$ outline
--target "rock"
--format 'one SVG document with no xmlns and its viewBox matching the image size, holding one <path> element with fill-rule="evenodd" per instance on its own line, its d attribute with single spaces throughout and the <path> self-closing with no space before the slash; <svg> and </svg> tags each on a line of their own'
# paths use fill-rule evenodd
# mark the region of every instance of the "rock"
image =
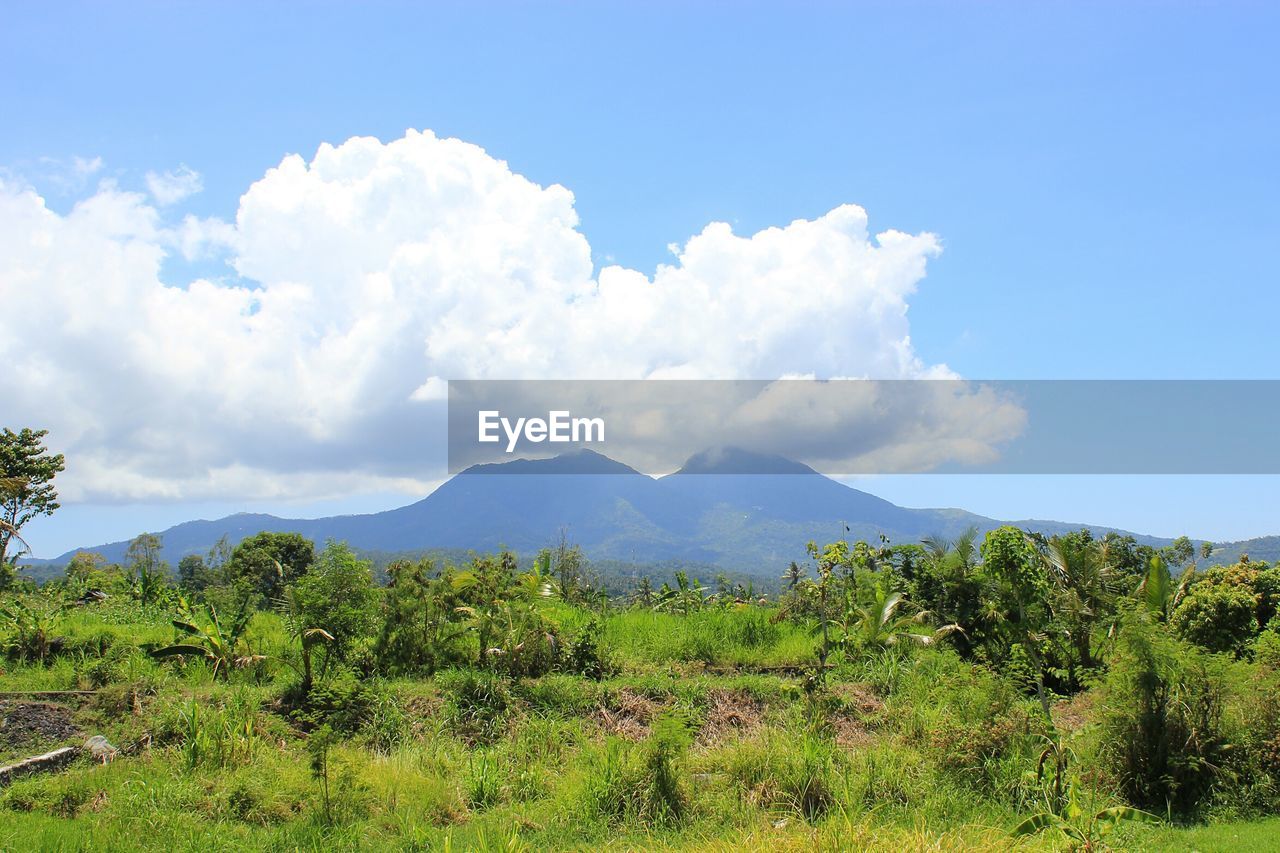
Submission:
<svg viewBox="0 0 1280 853">
<path fill-rule="evenodd" d="M 5 767 L 0 767 L 0 785 L 6 785 L 16 778 L 29 773 L 62 769 L 75 758 L 77 751 L 75 747 L 64 747 L 48 753 L 30 758 Z"/>
<path fill-rule="evenodd" d="M 90 754 L 94 759 L 104 763 L 115 757 L 118 753 L 118 749 L 114 746 L 103 736 L 99 735 L 95 735 L 87 740 L 84 745 L 84 750 Z"/>
</svg>

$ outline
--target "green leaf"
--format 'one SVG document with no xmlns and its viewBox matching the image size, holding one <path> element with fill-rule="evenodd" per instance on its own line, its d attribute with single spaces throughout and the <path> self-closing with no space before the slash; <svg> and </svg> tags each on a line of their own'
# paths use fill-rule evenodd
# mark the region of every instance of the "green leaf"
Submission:
<svg viewBox="0 0 1280 853">
<path fill-rule="evenodd" d="M 1018 837 L 1032 835 L 1047 829 L 1061 826 L 1060 819 L 1049 813 L 1039 813 L 1028 818 L 1012 830 L 1012 835 Z"/>
<path fill-rule="evenodd" d="M 193 655 L 203 657 L 209 656 L 207 650 L 202 647 L 188 644 L 177 644 L 156 649 L 150 652 L 151 657 L 158 659 L 183 655 Z"/>
<path fill-rule="evenodd" d="M 1161 824 L 1161 819 L 1150 813 L 1128 806 L 1116 806 L 1099 811 L 1094 817 L 1094 821 L 1117 823 L 1123 820 L 1152 824 Z"/>
</svg>

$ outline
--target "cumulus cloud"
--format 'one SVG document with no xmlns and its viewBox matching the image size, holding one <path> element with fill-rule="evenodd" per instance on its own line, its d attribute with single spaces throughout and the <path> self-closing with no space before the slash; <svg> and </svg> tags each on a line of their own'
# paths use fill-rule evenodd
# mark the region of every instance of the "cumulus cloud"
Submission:
<svg viewBox="0 0 1280 853">
<path fill-rule="evenodd" d="M 157 204 L 161 206 L 169 206 L 203 190 L 202 177 L 195 171 L 183 164 L 176 170 L 161 173 L 149 172 L 144 176 L 149 191 Z"/>
<path fill-rule="evenodd" d="M 321 146 L 312 159 L 288 155 L 243 194 L 234 221 L 175 219 L 161 210 L 200 188 L 200 175 L 189 169 L 146 176 L 150 197 L 106 183 L 62 216 L 30 187 L 0 182 L 0 294 L 13 321 L 0 328 L 0 392 L 7 422 L 51 427 L 51 440 L 70 460 L 63 491 L 69 499 L 324 497 L 352 490 L 412 489 L 438 478 L 442 467 L 442 380 L 453 378 L 752 378 L 790 376 L 899 378 L 951 376 L 945 366 L 924 364 L 911 346 L 907 303 L 940 246 L 934 235 L 870 231 L 865 210 L 848 204 L 818 217 L 742 236 L 715 222 L 674 250 L 673 259 L 650 273 L 610 265 L 595 273 L 569 189 L 535 184 L 473 144 L 412 131 L 389 144 L 367 137 Z M 174 253 L 189 258 L 223 253 L 232 267 L 225 279 L 165 280 L 161 264 Z"/>
</svg>

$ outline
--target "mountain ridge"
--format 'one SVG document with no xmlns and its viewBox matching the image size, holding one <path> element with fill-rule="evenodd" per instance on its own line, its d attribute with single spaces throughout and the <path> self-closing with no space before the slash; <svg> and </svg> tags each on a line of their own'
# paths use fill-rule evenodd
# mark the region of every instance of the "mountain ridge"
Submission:
<svg viewBox="0 0 1280 853">
<path fill-rule="evenodd" d="M 981 533 L 1007 523 L 1049 535 L 1087 527 L 1099 534 L 1113 531 L 1159 547 L 1172 541 L 1103 525 L 1039 520 L 1001 521 L 956 508 L 907 508 L 838 482 L 792 460 L 729 448 L 694 455 L 677 472 L 654 478 L 594 451 L 582 450 L 558 456 L 470 466 L 418 501 L 384 512 L 295 520 L 262 513 L 236 513 L 219 519 L 186 521 L 162 531 L 165 559 L 174 564 L 186 554 L 204 554 L 224 535 L 232 545 L 259 532 L 297 532 L 318 542 L 336 538 L 360 550 L 394 553 L 435 550 L 489 551 L 505 546 L 525 554 L 553 544 L 562 528 L 593 558 L 635 562 L 685 561 L 718 565 L 751 574 L 776 575 L 778 568 L 803 555 L 804 542 L 846 536 L 875 541 L 881 533 L 896 542 L 914 542 L 927 535 L 953 537 L 972 525 Z M 62 566 L 78 551 L 98 552 L 111 561 L 123 560 L 127 540 L 73 549 L 53 559 L 23 561 L 32 566 Z M 1256 542 L 1261 550 L 1254 557 L 1266 559 L 1272 549 L 1280 556 L 1280 536 L 1217 546 L 1214 557 L 1233 558 Z"/>
</svg>

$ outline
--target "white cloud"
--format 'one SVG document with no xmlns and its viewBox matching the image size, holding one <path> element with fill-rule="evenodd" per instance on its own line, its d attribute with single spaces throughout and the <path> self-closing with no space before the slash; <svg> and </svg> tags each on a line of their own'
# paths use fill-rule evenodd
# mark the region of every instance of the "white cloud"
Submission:
<svg viewBox="0 0 1280 853">
<path fill-rule="evenodd" d="M 200 174 L 183 164 L 176 170 L 160 173 L 148 172 L 145 177 L 147 188 L 159 206 L 169 206 L 203 190 L 203 183 Z"/>
<path fill-rule="evenodd" d="M 68 499 L 326 497 L 344 490 L 406 488 L 440 476 L 439 378 L 756 378 L 787 375 L 905 377 L 950 375 L 944 366 L 923 364 L 911 347 L 907 303 L 940 245 L 932 235 L 886 231 L 872 237 L 864 210 L 852 205 L 745 237 L 712 222 L 651 275 L 612 265 L 593 275 L 590 245 L 580 231 L 571 191 L 531 182 L 472 144 L 412 131 L 387 144 L 366 137 L 320 147 L 313 159 L 288 156 L 244 192 L 234 222 L 188 218 L 172 225 L 159 210 L 200 188 L 199 175 L 187 168 L 146 178 L 153 201 L 107 183 L 62 216 L 30 188 L 0 182 L 0 294 L 13 321 L 0 328 L 0 394 L 7 424 L 51 427 L 53 444 L 69 456 L 62 492 Z M 241 281 L 163 281 L 160 263 L 169 252 L 198 257 L 225 250 Z"/>
<path fill-rule="evenodd" d="M 86 179 L 101 170 L 103 166 L 103 161 L 101 157 L 86 158 L 78 156 L 72 157 L 71 169 L 75 175 L 83 179 Z"/>
</svg>

